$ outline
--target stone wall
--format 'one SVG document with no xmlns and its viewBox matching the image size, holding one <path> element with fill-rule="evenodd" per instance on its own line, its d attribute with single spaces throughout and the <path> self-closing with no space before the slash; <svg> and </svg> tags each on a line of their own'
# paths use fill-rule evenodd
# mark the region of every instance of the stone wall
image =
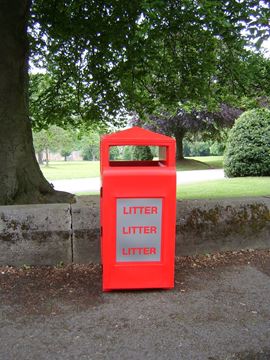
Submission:
<svg viewBox="0 0 270 360">
<path fill-rule="evenodd" d="M 76 204 L 58 204 L 7 206 L 0 206 L 0 265 L 55 265 L 61 263 L 87 263 L 100 261 L 99 220 L 99 198 L 95 196 L 79 197 Z M 177 201 L 176 249 L 176 255 L 189 255 L 201 253 L 209 253 L 217 251 L 234 250 L 253 248 L 270 248 L 270 197 L 263 197 L 259 198 L 214 200 L 205 200 Z"/>
</svg>

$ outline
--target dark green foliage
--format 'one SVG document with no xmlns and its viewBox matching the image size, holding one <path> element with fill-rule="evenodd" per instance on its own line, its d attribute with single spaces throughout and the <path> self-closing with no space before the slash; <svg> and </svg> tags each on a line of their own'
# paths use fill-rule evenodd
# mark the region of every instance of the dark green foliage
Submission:
<svg viewBox="0 0 270 360">
<path fill-rule="evenodd" d="M 188 141 L 184 140 L 183 145 L 183 150 L 184 156 L 206 156 L 210 155 L 210 144 L 209 142 L 199 141 Z"/>
<path fill-rule="evenodd" d="M 119 160 L 121 157 L 120 150 L 119 152 L 119 147 L 117 146 L 111 146 L 110 149 L 110 155 L 109 159 L 112 160 Z"/>
<path fill-rule="evenodd" d="M 226 176 L 231 177 L 256 176 L 270 176 L 270 110 L 266 109 L 258 109 L 244 112 L 235 123 L 230 133 L 225 153 L 224 164 L 224 168 Z"/>
<path fill-rule="evenodd" d="M 133 160 L 133 154 L 134 150 L 133 146 L 124 146 L 123 155 L 123 160 L 130 161 L 128 160 Z"/>
<path fill-rule="evenodd" d="M 135 146 L 134 149 L 133 156 L 133 160 L 151 160 L 153 159 L 153 155 L 149 146 Z"/>
<path fill-rule="evenodd" d="M 202 140 L 209 139 L 209 138 L 214 139 L 221 140 L 226 129 L 232 126 L 236 118 L 243 112 L 239 109 L 226 104 L 221 104 L 219 108 L 215 111 L 208 111 L 205 109 L 198 110 L 194 109 L 187 111 L 182 108 L 177 110 L 177 115 L 171 116 L 169 113 L 157 115 L 151 115 L 148 121 L 144 121 L 140 119 L 133 119 L 134 124 L 147 128 L 152 131 L 175 137 L 177 148 L 176 158 L 179 160 L 183 159 L 183 155 L 187 156 L 190 155 L 194 156 L 197 155 L 208 155 L 210 151 L 201 153 L 196 150 L 192 152 L 183 149 L 183 139 L 188 135 L 201 133 Z"/>
<path fill-rule="evenodd" d="M 210 154 L 215 156 L 219 156 L 224 154 L 225 147 L 225 143 L 224 142 L 220 142 L 216 141 L 210 146 Z"/>
<path fill-rule="evenodd" d="M 230 1 L 215 1 L 211 0 L 195 1 L 156 0 L 152 1 L 136 0 L 113 0 L 109 1 L 63 0 L 52 1 L 34 0 L 32 4 L 29 30 L 31 57 L 33 63 L 46 69 L 45 83 L 40 87 L 39 77 L 32 77 L 31 91 L 37 91 L 38 96 L 30 96 L 31 105 L 30 110 L 34 126 L 42 128 L 50 124 L 79 126 L 80 122 L 89 125 L 111 122 L 116 124 L 123 120 L 126 111 L 138 113 L 141 117 L 153 114 L 169 113 L 172 118 L 179 115 L 178 107 L 184 104 L 188 111 L 192 103 L 212 109 L 222 103 L 232 103 L 243 96 L 264 95 L 269 88 L 269 64 L 265 64 L 264 58 L 245 49 L 249 38 L 261 42 L 269 36 L 269 28 L 268 21 L 270 10 L 269 2 L 260 0 Z"/>
<path fill-rule="evenodd" d="M 185 157 L 196 156 L 207 156 L 211 155 L 214 156 L 218 156 L 223 155 L 225 147 L 225 143 L 222 141 L 213 141 L 209 140 L 209 141 L 188 140 L 184 140 L 183 143 L 183 153 Z"/>
<path fill-rule="evenodd" d="M 206 142 L 199 141 L 194 143 L 193 143 L 191 147 L 191 151 L 190 156 L 206 156 L 210 155 L 210 151 L 209 144 Z"/>
</svg>

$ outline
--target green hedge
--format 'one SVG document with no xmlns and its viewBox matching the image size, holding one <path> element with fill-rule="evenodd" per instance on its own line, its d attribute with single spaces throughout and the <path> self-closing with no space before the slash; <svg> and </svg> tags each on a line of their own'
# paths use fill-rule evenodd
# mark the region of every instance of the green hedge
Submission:
<svg viewBox="0 0 270 360">
<path fill-rule="evenodd" d="M 258 176 L 270 176 L 270 110 L 266 109 L 255 109 L 243 113 L 236 121 L 230 132 L 224 156 L 224 169 L 226 176 L 231 177 Z"/>
<path fill-rule="evenodd" d="M 149 146 L 135 146 L 134 149 L 133 156 L 133 160 L 151 160 L 153 159 L 153 155 Z"/>
</svg>

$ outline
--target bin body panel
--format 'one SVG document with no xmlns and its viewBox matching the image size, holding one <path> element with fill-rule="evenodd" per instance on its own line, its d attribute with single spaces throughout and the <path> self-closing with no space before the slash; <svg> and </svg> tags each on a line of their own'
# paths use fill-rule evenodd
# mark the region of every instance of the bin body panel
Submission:
<svg viewBox="0 0 270 360">
<path fill-rule="evenodd" d="M 102 188 L 101 197 L 101 252 L 103 268 L 103 290 L 107 291 L 115 289 L 171 288 L 174 286 L 175 229 L 176 207 L 176 172 L 174 166 L 120 166 L 111 166 L 107 160 L 110 141 L 104 141 L 101 145 L 101 151 L 103 159 L 101 169 Z M 172 147 L 171 152 L 175 151 L 175 144 L 173 139 L 164 145 Z M 125 145 L 136 145 L 136 139 L 133 143 L 129 142 Z M 117 145 L 114 140 L 111 145 Z"/>
</svg>

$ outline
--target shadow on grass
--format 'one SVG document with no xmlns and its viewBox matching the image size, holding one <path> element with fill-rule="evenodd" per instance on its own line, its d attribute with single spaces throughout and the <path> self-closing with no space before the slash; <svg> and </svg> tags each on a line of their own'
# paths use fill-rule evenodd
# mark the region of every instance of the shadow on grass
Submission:
<svg viewBox="0 0 270 360">
<path fill-rule="evenodd" d="M 208 164 L 197 160 L 189 159 L 184 159 L 182 160 L 178 160 L 176 163 L 176 167 L 177 171 L 183 171 L 200 170 L 204 170 L 213 169 L 215 168 Z"/>
</svg>

